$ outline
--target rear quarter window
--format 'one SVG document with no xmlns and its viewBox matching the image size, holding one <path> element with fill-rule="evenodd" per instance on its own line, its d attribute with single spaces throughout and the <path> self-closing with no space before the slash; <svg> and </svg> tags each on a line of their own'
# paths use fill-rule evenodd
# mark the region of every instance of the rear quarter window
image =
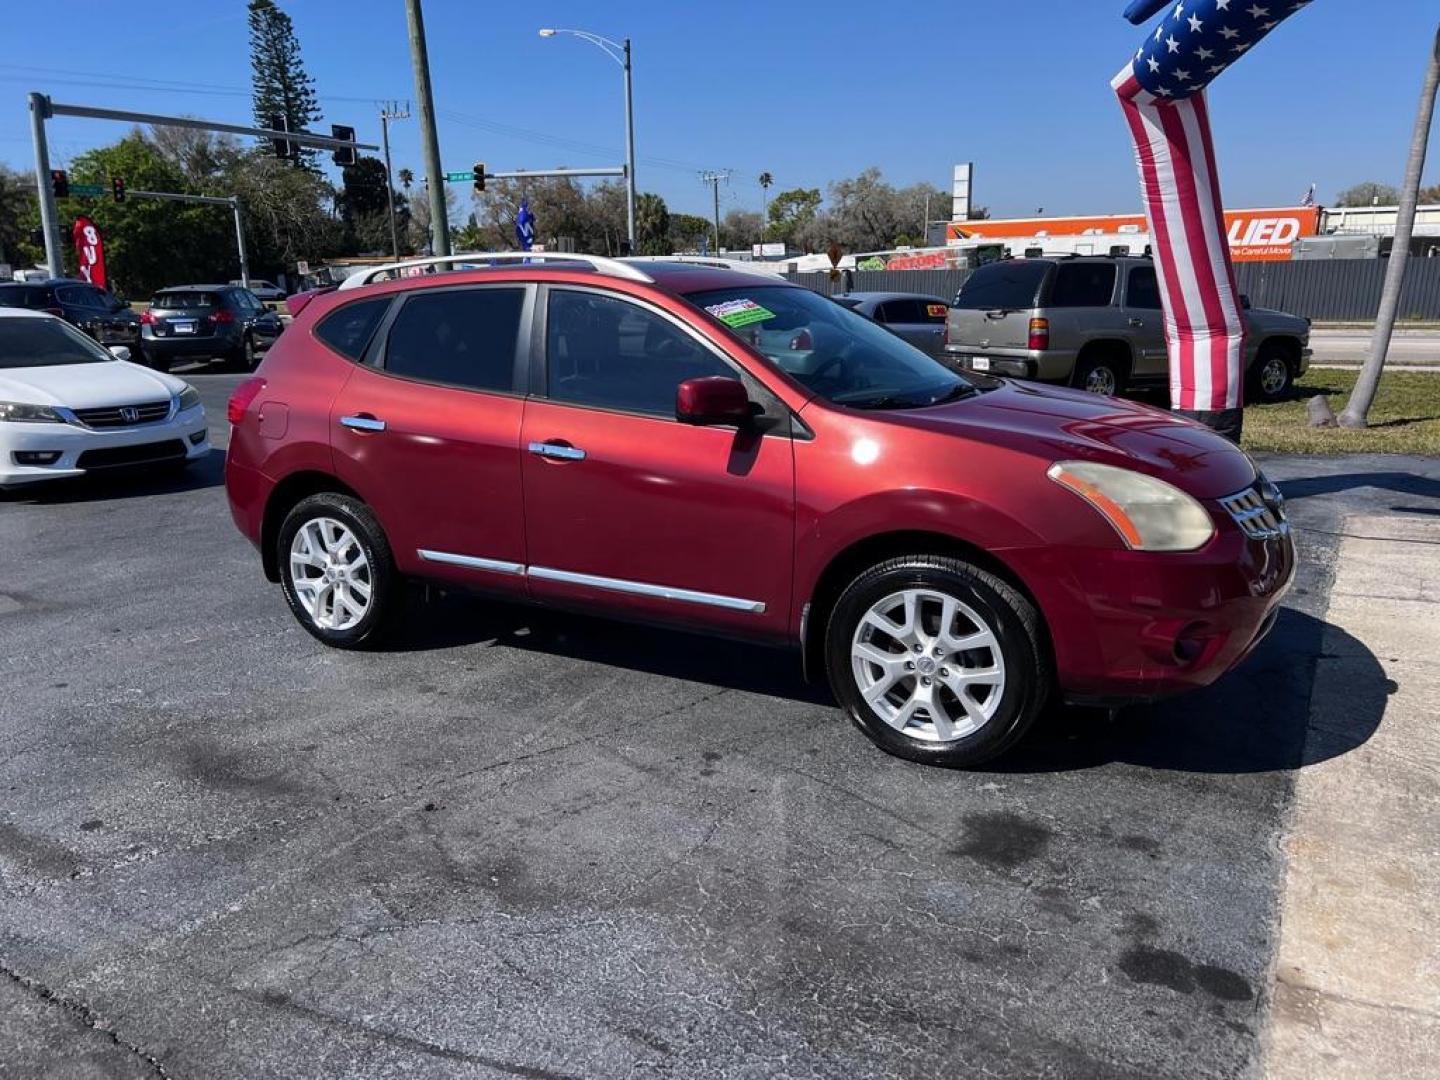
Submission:
<svg viewBox="0 0 1440 1080">
<path fill-rule="evenodd" d="M 1060 308 L 1089 307 L 1104 307 L 1110 304 L 1114 294 L 1117 275 L 1117 269 L 1114 263 L 1097 263 L 1066 263 L 1058 267 L 1051 292 L 1049 306 Z"/>
<path fill-rule="evenodd" d="M 1022 310 L 1035 307 L 1040 290 L 1050 266 L 1046 263 L 1021 261 L 990 264 L 979 268 L 966 280 L 956 300 L 956 308 L 976 310 Z"/>
<path fill-rule="evenodd" d="M 376 330 L 392 302 L 389 296 L 365 300 L 343 306 L 325 316 L 314 329 L 315 336 L 332 349 L 349 359 L 359 361 L 364 354 Z"/>
</svg>

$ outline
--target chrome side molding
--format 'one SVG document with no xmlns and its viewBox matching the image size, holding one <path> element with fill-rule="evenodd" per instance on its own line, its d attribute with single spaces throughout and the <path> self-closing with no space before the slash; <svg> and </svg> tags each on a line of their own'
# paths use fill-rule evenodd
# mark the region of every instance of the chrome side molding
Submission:
<svg viewBox="0 0 1440 1080">
<path fill-rule="evenodd" d="M 643 596 L 762 615 L 767 610 L 764 602 L 624 579 L 619 579 L 536 566 L 527 567 L 519 563 L 431 550 L 419 549 L 416 554 L 424 561 L 518 576 L 526 576 L 541 580 L 576 585 L 625 594 Z"/>
</svg>

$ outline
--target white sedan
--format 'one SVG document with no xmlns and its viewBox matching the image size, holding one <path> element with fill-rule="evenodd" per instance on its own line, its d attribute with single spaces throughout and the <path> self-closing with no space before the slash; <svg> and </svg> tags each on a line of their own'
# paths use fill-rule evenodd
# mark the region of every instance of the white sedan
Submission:
<svg viewBox="0 0 1440 1080">
<path fill-rule="evenodd" d="M 23 309 L 0 308 L 0 488 L 119 467 L 171 465 L 179 466 L 210 454 L 205 414 L 198 392 L 183 380 L 129 362 L 127 348 L 106 349 L 58 317 Z"/>
</svg>

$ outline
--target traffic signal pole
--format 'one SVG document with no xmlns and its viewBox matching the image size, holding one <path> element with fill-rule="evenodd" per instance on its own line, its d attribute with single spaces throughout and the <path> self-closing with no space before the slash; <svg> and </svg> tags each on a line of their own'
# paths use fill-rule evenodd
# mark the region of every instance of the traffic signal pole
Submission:
<svg viewBox="0 0 1440 1080">
<path fill-rule="evenodd" d="M 335 150 L 380 149 L 377 145 L 317 135 L 302 131 L 290 132 L 216 122 L 190 117 L 179 117 L 56 103 L 43 94 L 31 91 L 29 98 L 36 165 L 36 181 L 45 241 L 47 266 L 52 276 L 63 276 L 63 254 L 56 201 L 52 186 L 45 121 L 56 116 L 74 116 L 160 126 L 188 128 L 274 140 L 278 139 L 303 146 Z M 161 197 L 217 202 L 230 205 L 229 199 L 211 200 L 207 197 L 166 195 Z M 248 277 L 242 240 L 242 276 Z M 234 207 L 239 222 L 237 202 Z"/>
<path fill-rule="evenodd" d="M 242 207 L 238 196 L 217 197 L 146 191 L 142 190 L 130 190 L 126 197 L 137 198 L 145 198 L 210 205 L 225 206 L 231 210 L 234 220 L 242 286 L 248 290 L 250 286 L 247 248 L 245 244 Z"/>
<path fill-rule="evenodd" d="M 63 277 L 63 257 L 58 224 L 58 210 L 52 186 L 45 122 L 50 115 L 50 105 L 47 96 L 31 91 L 29 98 L 33 142 L 36 165 L 36 180 L 48 270 L 51 277 Z"/>
</svg>

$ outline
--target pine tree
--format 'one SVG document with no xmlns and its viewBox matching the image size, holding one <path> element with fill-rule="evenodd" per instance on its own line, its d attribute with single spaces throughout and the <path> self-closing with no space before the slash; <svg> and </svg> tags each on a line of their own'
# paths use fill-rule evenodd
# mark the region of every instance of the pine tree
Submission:
<svg viewBox="0 0 1440 1080">
<path fill-rule="evenodd" d="M 305 70 L 290 16 L 276 6 L 275 0 L 250 0 L 248 10 L 252 75 L 252 92 L 254 115 L 257 126 L 269 127 L 275 117 L 284 116 L 289 131 L 308 129 L 321 115 L 313 81 Z M 301 148 L 296 159 L 296 165 L 315 170 L 316 150 Z"/>
</svg>

